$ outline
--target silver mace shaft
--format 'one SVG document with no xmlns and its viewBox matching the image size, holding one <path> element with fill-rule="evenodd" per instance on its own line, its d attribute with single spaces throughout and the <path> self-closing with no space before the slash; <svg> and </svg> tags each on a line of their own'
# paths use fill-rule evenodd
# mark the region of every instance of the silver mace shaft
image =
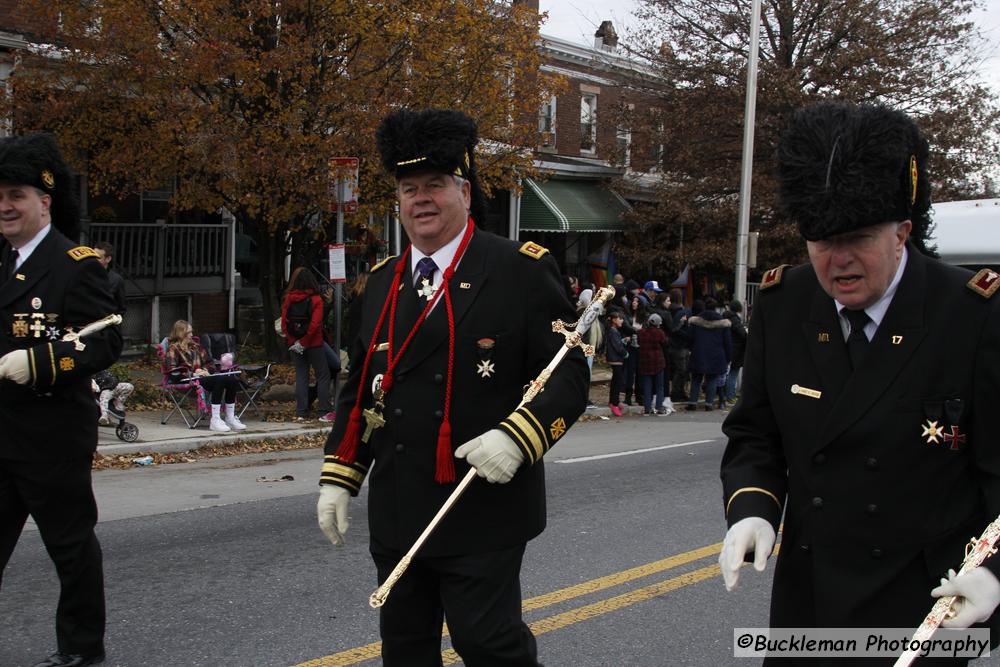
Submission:
<svg viewBox="0 0 1000 667">
<path fill-rule="evenodd" d="M 552 330 L 565 336 L 565 343 L 557 352 L 549 363 L 527 387 L 517 409 L 528 403 L 540 393 L 554 370 L 573 347 L 581 347 L 587 356 L 594 356 L 593 346 L 581 344 L 582 338 L 599 315 L 603 313 L 605 304 L 613 298 L 615 293 L 613 288 L 605 287 L 600 289 L 577 323 L 567 324 L 558 320 L 552 323 Z M 471 467 L 464 477 L 408 551 L 402 558 L 380 587 L 369 597 L 370 607 L 379 608 L 384 605 L 393 587 L 407 569 L 418 551 L 475 478 L 477 469 Z"/>
</svg>

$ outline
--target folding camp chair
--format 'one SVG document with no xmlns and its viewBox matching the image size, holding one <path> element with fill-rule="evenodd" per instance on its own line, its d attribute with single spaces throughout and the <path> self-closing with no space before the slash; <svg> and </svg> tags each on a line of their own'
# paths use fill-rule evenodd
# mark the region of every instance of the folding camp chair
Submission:
<svg viewBox="0 0 1000 667">
<path fill-rule="evenodd" d="M 174 414 L 179 414 L 188 428 L 195 428 L 204 418 L 207 412 L 202 408 L 205 404 L 200 384 L 195 378 L 185 378 L 179 381 L 176 377 L 176 369 L 168 367 L 167 356 L 168 340 L 164 338 L 157 347 L 157 353 L 161 362 L 161 390 L 173 407 L 161 417 L 161 424 L 166 424 Z"/>
<path fill-rule="evenodd" d="M 229 353 L 233 355 L 233 369 L 242 371 L 239 396 L 243 405 L 238 408 L 237 418 L 241 418 L 248 408 L 253 407 L 254 411 L 259 418 L 265 417 L 258 401 L 262 393 L 266 388 L 270 377 L 271 363 L 256 365 L 244 365 L 238 363 L 235 335 L 230 333 L 210 333 L 200 336 L 201 344 L 217 366 L 221 364 L 223 354 Z"/>
</svg>

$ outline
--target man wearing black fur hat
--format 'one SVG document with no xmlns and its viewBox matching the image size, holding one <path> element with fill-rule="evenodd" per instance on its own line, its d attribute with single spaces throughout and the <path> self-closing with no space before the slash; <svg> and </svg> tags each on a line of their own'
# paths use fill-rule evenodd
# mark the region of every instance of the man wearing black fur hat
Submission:
<svg viewBox="0 0 1000 667">
<path fill-rule="evenodd" d="M 447 110 L 399 111 L 385 117 L 376 134 L 383 164 L 395 178 L 401 222 L 412 244 L 400 258 L 392 258 L 373 268 L 363 297 L 361 333 L 351 344 L 351 375 L 340 396 L 337 419 L 326 446 L 318 510 L 320 526 L 334 545 L 344 541 L 349 496 L 356 496 L 370 470 L 369 504 L 370 548 L 382 584 L 472 465 L 480 475 L 432 533 L 381 609 L 382 657 L 385 665 L 441 665 L 441 622 L 446 615 L 454 648 L 469 666 L 537 665 L 535 638 L 522 620 L 519 573 L 526 542 L 540 533 L 546 524 L 543 457 L 586 408 L 588 372 L 583 355 L 575 348 L 555 370 L 542 393 L 516 411 L 526 383 L 535 378 L 565 341 L 550 328 L 554 319 L 575 320 L 556 265 L 545 249 L 531 243 L 518 244 L 475 228 L 485 210 L 475 170 L 476 124 L 465 114 Z"/>
<path fill-rule="evenodd" d="M 930 201 L 927 171 L 928 143 L 908 116 L 881 106 L 824 103 L 797 112 L 777 151 L 780 204 L 805 237 L 811 264 L 766 272 L 750 325 L 741 400 L 723 424 L 729 443 L 721 465 L 728 530 L 719 561 L 727 588 L 735 587 L 745 554 L 761 572 L 774 546 L 775 532 L 784 512 L 783 537 L 775 571 L 770 620 L 772 627 L 916 627 L 930 608 L 931 596 L 959 594 L 958 614 L 943 625 L 962 628 L 989 619 L 1000 600 L 999 558 L 958 577 L 948 571 L 962 564 L 965 544 L 1000 513 L 1000 455 L 994 417 L 1000 398 L 1000 276 L 986 269 L 975 274 L 932 260 L 927 249 Z"/>
<path fill-rule="evenodd" d="M 90 376 L 112 364 L 121 350 L 121 336 L 113 325 L 74 341 L 63 337 L 116 312 L 105 272 L 92 249 L 75 244 L 80 228 L 72 177 L 51 136 L 45 135 L 0 138 L 0 325 L 0 572 L 5 568 L 29 514 L 33 519 L 60 578 L 61 590 L 56 616 L 57 652 L 35 667 L 73 667 L 103 662 L 105 613 L 101 548 L 93 531 L 98 515 L 91 484 L 91 463 L 97 443 L 98 410 L 91 393 Z"/>
</svg>

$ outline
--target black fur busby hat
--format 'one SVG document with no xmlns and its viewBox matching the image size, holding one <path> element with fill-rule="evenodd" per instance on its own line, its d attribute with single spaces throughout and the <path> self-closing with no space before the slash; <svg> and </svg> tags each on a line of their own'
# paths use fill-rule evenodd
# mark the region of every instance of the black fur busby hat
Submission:
<svg viewBox="0 0 1000 667">
<path fill-rule="evenodd" d="M 478 141 L 477 124 L 471 117 L 459 111 L 442 109 L 429 109 L 417 111 L 401 109 L 391 113 L 382 120 L 376 132 L 377 145 L 384 168 L 397 178 L 408 174 L 422 172 L 438 172 L 457 175 L 469 181 L 471 188 L 471 217 L 482 225 L 485 212 L 485 196 L 478 182 L 475 159 L 475 147 Z"/>
<path fill-rule="evenodd" d="M 79 207 L 75 189 L 75 182 L 68 167 L 63 158 L 53 137 L 48 134 L 32 134 L 20 136 L 11 136 L 0 139 L 0 181 L 8 184 L 32 186 L 51 196 L 50 212 L 52 225 L 64 235 L 75 242 L 79 240 L 80 230 Z"/>
<path fill-rule="evenodd" d="M 908 220 L 912 222 L 911 240 L 923 252 L 927 253 L 926 240 L 930 230 L 930 195 L 927 173 L 928 143 L 912 119 L 903 113 L 878 105 L 857 105 L 835 102 L 824 102 L 799 110 L 780 140 L 776 155 L 779 202 L 783 211 L 797 222 L 801 235 L 807 240 L 814 241 L 879 223 Z"/>
</svg>

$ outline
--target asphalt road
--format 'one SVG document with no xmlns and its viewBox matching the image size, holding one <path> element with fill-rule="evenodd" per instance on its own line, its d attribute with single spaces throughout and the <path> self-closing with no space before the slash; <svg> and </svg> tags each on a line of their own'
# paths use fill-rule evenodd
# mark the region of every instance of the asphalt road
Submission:
<svg viewBox="0 0 1000 667">
<path fill-rule="evenodd" d="M 320 666 L 378 664 L 377 613 L 366 605 L 376 581 L 368 553 L 364 494 L 354 502 L 347 546 L 331 548 L 316 526 L 313 509 L 320 452 L 312 451 L 230 458 L 194 464 L 97 473 L 94 481 L 103 517 L 97 531 L 104 547 L 109 611 L 108 666 Z M 578 424 L 547 458 L 549 528 L 527 548 L 522 579 L 527 619 L 538 637 L 541 660 L 548 666 L 753 665 L 758 661 L 732 658 L 733 627 L 765 627 L 770 575 L 745 571 L 738 591 L 726 594 L 715 561 L 724 530 L 718 469 L 723 446 L 718 412 L 637 417 Z M 28 665 L 54 648 L 53 618 L 58 588 L 54 571 L 36 534 L 29 525 L 4 575 L 0 606 L 0 667 Z M 445 665 L 459 662 L 445 639 Z M 273 481 L 289 474 L 293 481 Z"/>
</svg>

